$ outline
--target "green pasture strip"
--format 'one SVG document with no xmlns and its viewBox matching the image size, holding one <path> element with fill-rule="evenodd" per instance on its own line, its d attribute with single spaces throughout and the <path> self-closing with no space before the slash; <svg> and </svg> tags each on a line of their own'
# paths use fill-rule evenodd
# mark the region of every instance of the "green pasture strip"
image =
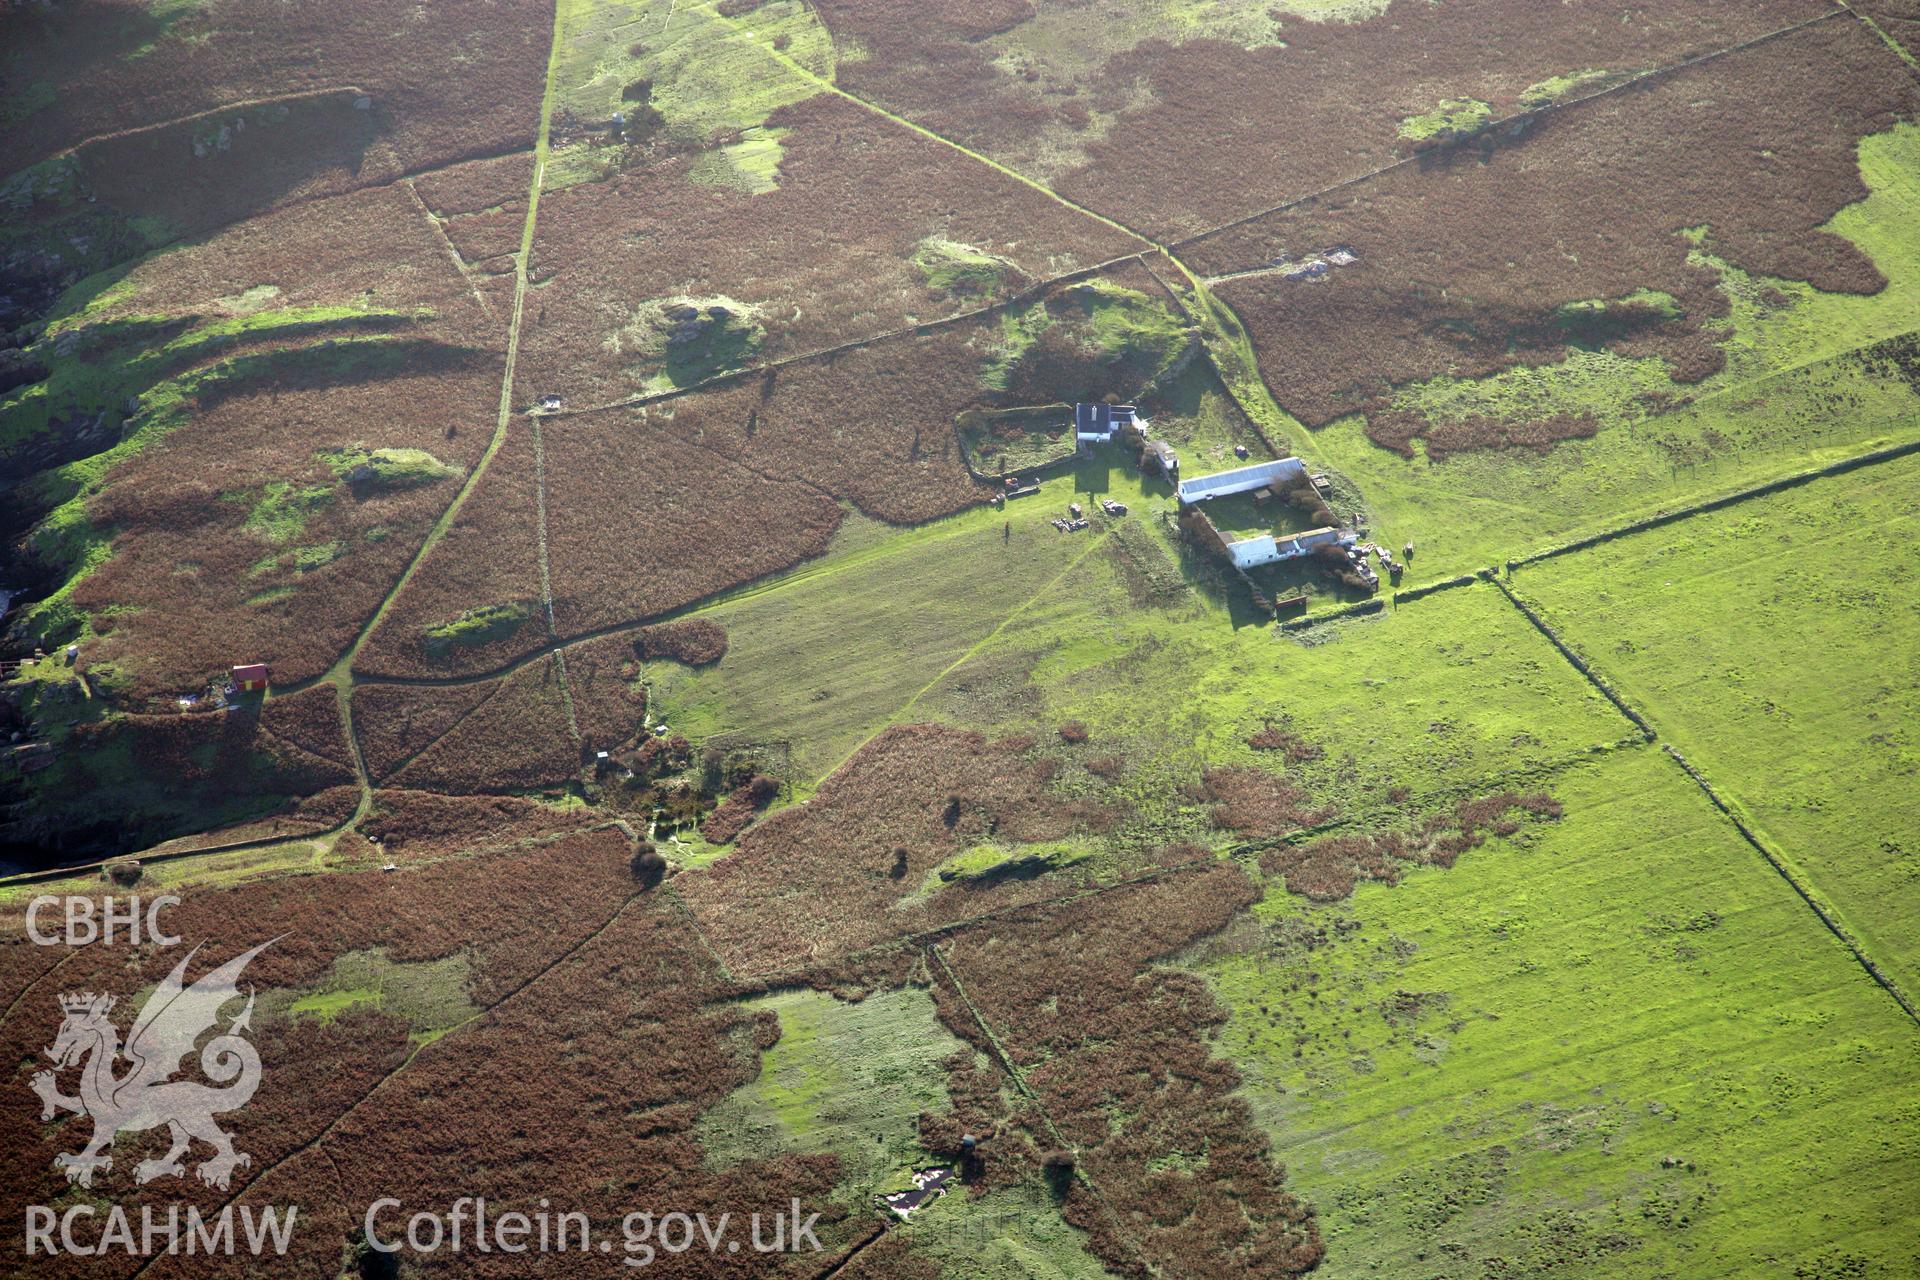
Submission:
<svg viewBox="0 0 1920 1280">
<path fill-rule="evenodd" d="M 1308 794 L 1314 807 L 1333 806 L 1338 816 L 1455 799 L 1483 778 L 1518 786 L 1589 755 L 1609 753 L 1639 735 L 1489 584 L 1438 594 L 1413 606 L 1321 627 L 1304 642 L 1269 625 L 1236 625 L 1228 605 L 1197 589 L 1159 603 L 1136 601 L 1124 566 L 1106 554 L 1091 558 L 926 697 L 922 705 L 942 718 L 1006 733 L 1079 719 L 1091 730 L 1090 751 L 1118 753 L 1131 762 L 1125 793 L 1145 812 L 1164 811 L 1169 831 L 1179 828 L 1178 810 L 1193 807 L 1177 791 L 1206 768 L 1239 763 L 1282 771 Z M 1319 758 L 1289 762 L 1253 748 L 1246 739 L 1269 723 L 1283 725 L 1320 750 Z M 1386 798 L 1405 787 L 1404 800 Z"/>
</svg>

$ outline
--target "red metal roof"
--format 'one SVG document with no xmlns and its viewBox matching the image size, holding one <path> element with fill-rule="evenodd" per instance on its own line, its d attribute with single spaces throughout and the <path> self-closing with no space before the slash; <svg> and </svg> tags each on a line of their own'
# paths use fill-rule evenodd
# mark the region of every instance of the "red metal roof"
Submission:
<svg viewBox="0 0 1920 1280">
<path fill-rule="evenodd" d="M 234 666 L 231 670 L 231 677 L 236 682 L 264 681 L 268 679 L 268 667 L 264 664 L 255 663 Z"/>
</svg>

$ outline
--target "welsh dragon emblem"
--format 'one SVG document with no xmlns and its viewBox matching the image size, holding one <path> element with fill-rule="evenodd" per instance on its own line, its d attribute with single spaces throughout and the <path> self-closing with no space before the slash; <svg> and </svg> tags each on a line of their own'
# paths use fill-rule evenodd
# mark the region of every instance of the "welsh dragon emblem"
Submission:
<svg viewBox="0 0 1920 1280">
<path fill-rule="evenodd" d="M 54 1163 L 72 1183 L 90 1188 L 94 1172 L 111 1170 L 110 1148 L 118 1133 L 167 1127 L 172 1144 L 163 1157 L 139 1161 L 134 1171 L 137 1184 L 186 1174 L 183 1159 L 195 1139 L 214 1148 L 214 1155 L 197 1165 L 196 1176 L 210 1186 L 227 1189 L 234 1169 L 251 1165 L 251 1156 L 235 1150 L 232 1138 L 214 1122 L 214 1116 L 242 1108 L 255 1093 L 263 1073 L 258 1052 L 246 1038 L 255 999 L 250 988 L 241 1012 L 199 1051 L 200 1069 L 210 1083 L 172 1079 L 203 1033 L 217 1027 L 220 1009 L 239 996 L 237 981 L 246 966 L 270 941 L 243 953 L 187 986 L 183 976 L 198 947 L 189 952 L 147 999 L 123 1044 L 109 1015 L 117 1001 L 112 996 L 87 992 L 59 996 L 64 1018 L 53 1044 L 45 1051 L 56 1068 L 37 1072 L 29 1082 L 43 1102 L 43 1121 L 63 1110 L 90 1118 L 95 1125 L 90 1141 L 81 1152 L 57 1155 Z M 61 1094 L 56 1072 L 81 1067 L 78 1096 Z"/>
</svg>

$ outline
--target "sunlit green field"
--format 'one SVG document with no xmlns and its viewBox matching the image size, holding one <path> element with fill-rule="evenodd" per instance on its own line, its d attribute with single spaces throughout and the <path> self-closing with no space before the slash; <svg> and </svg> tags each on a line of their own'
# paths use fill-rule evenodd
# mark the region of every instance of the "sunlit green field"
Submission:
<svg viewBox="0 0 1920 1280">
<path fill-rule="evenodd" d="M 1909 992 L 1920 989 L 1920 792 L 1914 784 L 1920 769 L 1920 620 L 1908 579 L 1908 564 L 1920 527 L 1920 461 L 1910 457 L 1790 490 L 1528 567 L 1516 575 L 1516 585 L 1724 792 Z"/>
<path fill-rule="evenodd" d="M 1215 1048 L 1242 1066 L 1246 1090 L 1296 1185 L 1318 1205 L 1329 1244 L 1327 1276 L 1902 1276 L 1920 1264 L 1911 1224 L 1920 1154 L 1920 1110 L 1911 1087 L 1916 1029 L 1664 754 L 1647 745 L 1566 771 L 1552 783 L 1566 816 L 1466 854 L 1452 870 L 1416 870 L 1397 886 L 1363 885 L 1349 902 L 1313 909 L 1275 889 L 1251 923 L 1203 945 L 1191 959 L 1233 1013 Z"/>
</svg>

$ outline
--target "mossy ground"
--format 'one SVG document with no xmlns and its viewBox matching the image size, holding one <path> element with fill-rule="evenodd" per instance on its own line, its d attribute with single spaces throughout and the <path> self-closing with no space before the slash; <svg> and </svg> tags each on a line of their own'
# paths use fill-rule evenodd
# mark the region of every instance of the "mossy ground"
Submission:
<svg viewBox="0 0 1920 1280">
<path fill-rule="evenodd" d="M 453 619 L 424 629 L 422 635 L 424 647 L 430 658 L 441 656 L 463 647 L 480 647 L 516 634 L 534 615 L 534 606 L 528 602 L 510 602 L 503 604 L 486 605 L 470 609 Z"/>
<path fill-rule="evenodd" d="M 772 0 L 738 19 L 726 18 L 710 0 L 567 0 L 561 6 L 554 104 L 557 131 L 564 140 L 556 148 L 545 179 L 549 189 L 601 179 L 619 168 L 628 147 L 644 147 L 657 133 L 682 146 L 708 147 L 717 139 L 732 139 L 714 150 L 695 176 L 719 184 L 766 190 L 775 184 L 780 152 L 779 133 L 761 128 L 777 108 L 813 97 L 822 87 L 787 61 L 830 80 L 835 56 L 831 39 L 811 8 L 795 0 Z M 617 112 L 628 118 L 629 130 L 616 137 L 610 123 Z M 764 45 L 779 42 L 780 57 Z"/>
<path fill-rule="evenodd" d="M 321 983 L 288 999 L 286 993 L 274 993 L 262 1013 L 329 1022 L 356 1008 L 373 1008 L 406 1021 L 417 1039 L 432 1039 L 480 1012 L 470 995 L 471 957 L 460 951 L 441 960 L 409 963 L 393 961 L 382 951 L 348 953 L 337 958 Z"/>
<path fill-rule="evenodd" d="M 1492 108 L 1486 102 L 1470 99 L 1444 99 L 1429 111 L 1403 119 L 1398 135 L 1403 141 L 1418 142 L 1468 136 L 1484 128 L 1493 118 Z"/>
<path fill-rule="evenodd" d="M 1006 258 L 977 248 L 940 237 L 930 237 L 921 242 L 913 258 L 931 288 L 945 293 L 987 299 L 1004 292 L 1021 274 L 1016 266 Z"/>
<path fill-rule="evenodd" d="M 274 481 L 264 486 L 256 499 L 249 493 L 227 495 L 229 500 L 252 501 L 252 506 L 242 527 L 272 545 L 282 546 L 297 539 L 304 531 L 310 513 L 331 504 L 335 496 L 334 485 L 297 485 L 284 481 Z"/>
<path fill-rule="evenodd" d="M 418 487 L 458 475 L 458 470 L 445 464 L 425 450 L 410 448 L 366 448 L 360 444 L 320 453 L 318 457 L 357 492 L 379 493 Z"/>
<path fill-rule="evenodd" d="M 940 1162 L 917 1142 L 919 1112 L 938 1111 L 946 1104 L 946 1057 L 967 1047 L 936 1022 L 932 1000 L 923 989 L 907 988 L 848 1003 L 818 992 L 784 992 L 756 999 L 752 1007 L 773 1012 L 780 1019 L 781 1039 L 761 1056 L 760 1074 L 703 1115 L 697 1131 L 710 1163 L 719 1167 L 783 1152 L 831 1152 L 842 1160 L 842 1177 L 833 1197 L 858 1214 L 872 1213 L 872 1196 L 909 1187 L 909 1174 Z M 923 1206 L 897 1229 L 955 1280 L 1096 1280 L 1109 1274 L 1083 1249 L 1084 1234 L 1063 1221 L 1057 1200 L 1042 1186 L 1022 1184 L 979 1197 L 959 1188 Z"/>
<path fill-rule="evenodd" d="M 1520 95 L 1521 105 L 1531 108 L 1543 106 L 1583 93 L 1590 92 L 1604 85 L 1611 76 L 1606 69 L 1586 68 L 1549 77 L 1526 88 Z"/>
<path fill-rule="evenodd" d="M 1186 349 L 1189 336 L 1183 321 L 1165 301 L 1107 281 L 1091 281 L 1061 290 L 1044 299 L 1001 313 L 998 340 L 982 354 L 981 385 L 990 392 L 1044 391 L 1049 398 L 1061 400 L 1142 395 L 1173 368 Z"/>
<path fill-rule="evenodd" d="M 631 319 L 610 338 L 614 349 L 629 361 L 632 374 L 643 393 L 661 392 L 692 385 L 752 362 L 767 337 L 760 308 L 727 296 L 678 296 L 648 300 L 634 308 Z"/>
</svg>

